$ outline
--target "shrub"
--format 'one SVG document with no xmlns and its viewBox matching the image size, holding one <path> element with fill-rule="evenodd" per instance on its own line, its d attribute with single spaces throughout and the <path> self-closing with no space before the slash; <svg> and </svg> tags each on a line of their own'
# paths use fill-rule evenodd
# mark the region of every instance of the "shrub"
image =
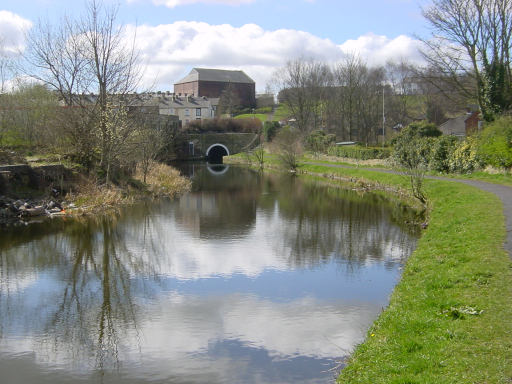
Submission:
<svg viewBox="0 0 512 384">
<path fill-rule="evenodd" d="M 306 149 L 310 150 L 315 154 L 321 153 L 325 153 L 329 147 L 335 143 L 336 136 L 332 134 L 327 134 L 321 130 L 316 130 L 311 133 L 306 137 L 305 141 Z"/>
<path fill-rule="evenodd" d="M 280 129 L 280 125 L 279 123 L 275 121 L 271 122 L 270 121 L 266 121 L 263 126 L 263 130 L 264 140 L 268 142 L 271 142 L 276 135 L 279 129 Z"/>
<path fill-rule="evenodd" d="M 420 121 L 418 122 L 414 122 L 408 125 L 404 130 L 409 130 L 414 136 L 423 137 L 438 137 L 442 135 L 442 133 L 435 124 L 424 121 Z M 405 132 L 402 131 L 401 134 Z"/>
<path fill-rule="evenodd" d="M 478 140 L 474 137 L 468 137 L 463 141 L 459 142 L 454 149 L 453 153 L 449 160 L 449 168 L 451 172 L 465 173 L 469 173 L 477 169 L 482 167 L 484 163 L 478 153 Z"/>
<path fill-rule="evenodd" d="M 282 128 L 276 136 L 274 141 L 274 148 L 281 163 L 288 170 L 295 172 L 299 166 L 299 159 L 302 154 L 302 141 L 300 133 L 296 130 L 288 126 Z"/>
<path fill-rule="evenodd" d="M 407 135 L 399 136 L 395 143 L 392 155 L 392 159 L 395 164 L 407 168 L 419 168 L 428 169 L 430 162 L 432 149 L 435 139 L 431 138 L 414 136 L 410 137 Z"/>
<path fill-rule="evenodd" d="M 495 121 L 487 126 L 480 135 L 478 146 L 478 154 L 485 163 L 497 168 L 512 168 L 512 118 L 508 117 L 504 117 Z"/>
<path fill-rule="evenodd" d="M 429 169 L 439 172 L 450 172 L 450 165 L 449 163 L 454 151 L 457 146 L 459 142 L 457 138 L 453 136 L 440 136 L 440 137 L 432 141 L 432 145 L 429 164 Z"/>
</svg>

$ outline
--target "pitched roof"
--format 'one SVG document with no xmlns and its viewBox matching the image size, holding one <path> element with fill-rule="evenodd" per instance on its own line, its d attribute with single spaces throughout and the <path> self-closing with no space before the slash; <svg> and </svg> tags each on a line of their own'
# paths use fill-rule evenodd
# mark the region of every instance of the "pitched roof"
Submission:
<svg viewBox="0 0 512 384">
<path fill-rule="evenodd" d="M 439 126 L 439 128 L 444 134 L 449 135 L 466 135 L 466 122 L 472 115 L 472 113 L 467 113 L 448 120 Z"/>
<path fill-rule="evenodd" d="M 223 70 L 217 69 L 197 68 L 193 68 L 189 74 L 175 84 L 178 84 L 196 81 L 210 81 L 221 82 L 244 83 L 255 83 L 252 79 L 241 70 Z"/>
</svg>

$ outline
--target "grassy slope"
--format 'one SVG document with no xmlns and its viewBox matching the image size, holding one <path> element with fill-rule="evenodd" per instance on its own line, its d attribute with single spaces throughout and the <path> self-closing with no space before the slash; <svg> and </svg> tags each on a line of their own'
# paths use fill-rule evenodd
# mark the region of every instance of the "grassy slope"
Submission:
<svg viewBox="0 0 512 384">
<path fill-rule="evenodd" d="M 256 118 L 263 122 L 267 121 L 267 115 L 265 114 L 243 114 L 235 116 L 235 119 L 249 119 Z"/>
<path fill-rule="evenodd" d="M 355 159 L 343 158 L 337 158 L 330 156 L 321 155 L 317 157 L 307 154 L 303 157 L 304 161 L 316 163 L 337 164 L 349 166 L 355 166 L 365 168 L 371 168 L 394 169 L 390 164 L 386 164 L 384 160 L 378 160 L 373 162 L 377 164 L 372 164 L 372 161 L 364 161 Z M 497 173 L 493 174 L 481 171 L 477 171 L 470 174 L 445 174 L 434 172 L 429 172 L 426 174 L 433 176 L 437 176 L 461 179 L 466 179 L 479 180 L 487 182 L 512 186 L 512 174 Z"/>
<path fill-rule="evenodd" d="M 276 109 L 274 114 L 273 121 L 277 121 L 286 120 L 288 117 L 289 119 L 290 114 L 289 110 L 287 106 L 283 104 L 279 104 Z"/>
<path fill-rule="evenodd" d="M 512 277 L 512 262 L 502 246 L 505 237 L 503 213 L 500 201 L 496 196 L 466 185 L 447 181 L 425 180 L 425 188 L 431 202 L 430 222 L 416 249 L 407 262 L 400 282 L 394 290 L 388 307 L 375 322 L 364 343 L 359 345 L 337 380 L 341 383 L 393 383 L 397 384 L 434 383 L 510 383 L 512 379 Z M 374 172 L 356 168 L 335 168 L 313 165 L 303 165 L 302 170 L 326 176 L 331 175 L 406 188 L 409 184 L 403 176 Z M 269 155 L 267 164 L 277 165 L 277 160 Z M 483 312 L 478 315 L 468 314 L 472 309 Z"/>
<path fill-rule="evenodd" d="M 344 383 L 509 383 L 512 377 L 512 278 L 512 263 L 502 246 L 505 235 L 501 203 L 494 195 L 458 183 L 428 180 L 425 188 L 432 202 L 430 225 L 419 242 L 418 247 L 406 264 L 401 281 L 394 290 L 389 307 L 384 311 L 368 332 L 367 340 L 358 347 L 338 380 Z M 394 185 L 407 186 L 403 177 L 355 169 L 336 169 L 318 166 L 304 166 L 305 171 L 363 178 L 370 181 Z M 463 314 L 467 307 L 484 311 L 479 315 Z"/>
</svg>

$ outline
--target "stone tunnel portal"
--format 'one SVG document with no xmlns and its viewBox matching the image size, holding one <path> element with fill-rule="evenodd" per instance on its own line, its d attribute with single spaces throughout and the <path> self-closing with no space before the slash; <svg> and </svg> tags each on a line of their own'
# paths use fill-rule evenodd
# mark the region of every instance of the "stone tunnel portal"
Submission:
<svg viewBox="0 0 512 384">
<path fill-rule="evenodd" d="M 229 155 L 229 151 L 227 147 L 225 145 L 221 144 L 212 144 L 208 149 L 206 153 L 207 161 L 212 164 L 222 164 L 223 160 L 223 156 L 227 156 Z"/>
</svg>

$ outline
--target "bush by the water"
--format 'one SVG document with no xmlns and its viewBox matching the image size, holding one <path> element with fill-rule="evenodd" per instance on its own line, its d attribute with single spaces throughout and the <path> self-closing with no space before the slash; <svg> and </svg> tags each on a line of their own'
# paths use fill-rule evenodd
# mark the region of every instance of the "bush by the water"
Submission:
<svg viewBox="0 0 512 384">
<path fill-rule="evenodd" d="M 390 157 L 392 149 L 387 147 L 367 147 L 356 145 L 350 145 L 348 146 L 330 146 L 327 151 L 328 154 L 334 156 L 350 158 L 361 160 L 386 159 Z"/>
</svg>

